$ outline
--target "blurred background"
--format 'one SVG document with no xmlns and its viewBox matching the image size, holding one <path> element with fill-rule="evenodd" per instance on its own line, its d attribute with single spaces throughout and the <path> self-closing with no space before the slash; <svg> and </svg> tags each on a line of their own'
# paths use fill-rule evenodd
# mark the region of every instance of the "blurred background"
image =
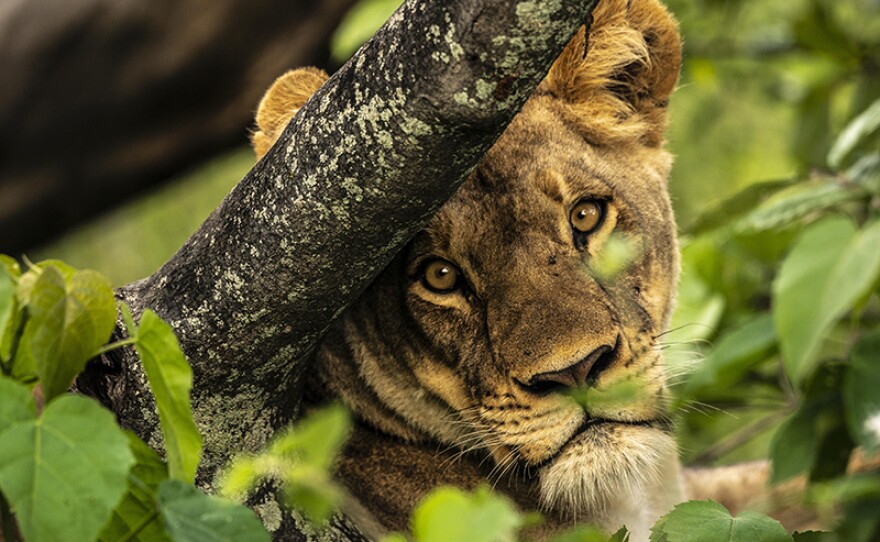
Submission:
<svg viewBox="0 0 880 542">
<path fill-rule="evenodd" d="M 400 0 L 151 0 L 6 0 L 0 14 L 0 251 L 38 260 L 51 257 L 104 272 L 117 286 L 149 274 L 168 259 L 254 163 L 246 136 L 261 92 L 286 68 L 311 64 L 333 71 L 391 14 Z M 672 364 L 684 372 L 746 323 L 768 315 L 772 280 L 782 256 L 810 217 L 808 211 L 775 221 L 770 227 L 731 226 L 772 192 L 787 187 L 845 182 L 840 164 L 829 166 L 828 153 L 843 128 L 880 97 L 880 0 L 666 0 L 680 21 L 686 47 L 683 74 L 672 104 L 670 146 L 677 158 L 670 186 L 683 241 L 684 268 L 679 309 L 666 344 Z M 681 425 L 686 459 L 706 463 L 766 455 L 771 432 L 796 406 L 792 391 L 781 378 L 775 337 L 762 337 L 758 328 L 748 351 L 724 378 L 706 374 L 693 389 Z"/>
</svg>

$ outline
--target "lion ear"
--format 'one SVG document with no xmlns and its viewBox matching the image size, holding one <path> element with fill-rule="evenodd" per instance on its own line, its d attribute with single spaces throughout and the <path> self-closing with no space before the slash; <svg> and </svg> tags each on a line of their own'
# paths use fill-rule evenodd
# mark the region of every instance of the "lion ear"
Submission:
<svg viewBox="0 0 880 542">
<path fill-rule="evenodd" d="M 602 0 L 594 11 L 592 25 L 587 43 L 583 29 L 577 33 L 554 64 L 539 88 L 539 92 L 554 96 L 562 102 L 564 114 L 590 142 L 601 145 L 634 140 L 656 148 L 663 144 L 667 121 L 667 109 L 669 98 L 676 85 L 682 60 L 681 42 L 677 23 L 665 7 L 655 0 Z"/>
<path fill-rule="evenodd" d="M 251 134 L 251 140 L 258 159 L 265 155 L 281 134 L 289 122 L 300 108 L 305 104 L 314 92 L 323 85 L 328 78 L 327 73 L 322 70 L 308 67 L 289 71 L 277 79 L 266 92 L 259 104 L 256 115 L 257 129 Z"/>
</svg>

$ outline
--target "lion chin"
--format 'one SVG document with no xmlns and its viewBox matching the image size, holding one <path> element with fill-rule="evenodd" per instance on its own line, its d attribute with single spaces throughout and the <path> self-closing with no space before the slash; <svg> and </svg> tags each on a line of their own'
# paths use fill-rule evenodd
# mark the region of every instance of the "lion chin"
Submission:
<svg viewBox="0 0 880 542">
<path fill-rule="evenodd" d="M 647 425 L 605 422 L 590 426 L 573 437 L 560 451 L 557 457 L 539 470 L 539 489 L 541 506 L 548 513 L 558 518 L 561 523 L 575 524 L 585 522 L 596 524 L 611 532 L 626 525 L 632 541 L 648 540 L 650 526 L 679 500 L 680 496 L 669 490 L 679 486 L 679 471 L 676 444 L 672 437 L 663 430 Z"/>
</svg>

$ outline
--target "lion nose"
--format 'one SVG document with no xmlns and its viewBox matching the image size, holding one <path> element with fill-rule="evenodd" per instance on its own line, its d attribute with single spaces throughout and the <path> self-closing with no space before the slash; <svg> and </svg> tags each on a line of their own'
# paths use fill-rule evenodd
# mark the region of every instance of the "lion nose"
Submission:
<svg viewBox="0 0 880 542">
<path fill-rule="evenodd" d="M 591 385 L 597 380 L 601 372 L 608 368 L 614 358 L 616 347 L 604 345 L 596 349 L 583 359 L 564 369 L 540 373 L 532 376 L 527 382 L 518 382 L 525 390 L 538 395 L 545 395 L 575 387 Z"/>
</svg>

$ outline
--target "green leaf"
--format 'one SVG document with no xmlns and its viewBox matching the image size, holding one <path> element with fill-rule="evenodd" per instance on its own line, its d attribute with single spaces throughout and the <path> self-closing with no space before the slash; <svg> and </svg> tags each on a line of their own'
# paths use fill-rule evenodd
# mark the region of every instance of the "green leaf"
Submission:
<svg viewBox="0 0 880 542">
<path fill-rule="evenodd" d="M 813 417 L 813 412 L 809 410 L 799 410 L 787 420 L 775 433 L 771 445 L 772 470 L 770 479 L 772 483 L 777 483 L 791 478 L 803 472 L 808 472 L 814 465 L 818 450 L 818 428 Z"/>
<path fill-rule="evenodd" d="M 76 375 L 82 371 L 86 363 L 109 338 L 115 323 L 116 312 L 113 291 L 108 281 L 98 273 L 88 270 L 77 272 L 67 280 L 58 268 L 49 265 L 40 273 L 33 286 L 28 307 L 30 317 L 25 327 L 23 338 L 35 363 L 47 402 L 67 390 Z"/>
<path fill-rule="evenodd" d="M 733 518 L 725 507 L 713 501 L 690 501 L 677 506 L 652 528 L 650 542 L 792 542 L 792 537 L 779 522 L 764 515 L 752 512 L 744 512 Z"/>
<path fill-rule="evenodd" d="M 238 499 L 242 498 L 265 478 L 281 481 L 288 504 L 304 512 L 312 523 L 320 525 L 328 522 L 343 496 L 343 492 L 333 480 L 332 467 L 350 431 L 351 415 L 343 405 L 335 404 L 313 412 L 274 440 L 268 450 L 257 456 L 241 456 L 236 458 L 221 480 L 222 494 Z"/>
<path fill-rule="evenodd" d="M 11 353 L 15 335 L 18 330 L 20 319 L 20 313 L 18 303 L 15 294 L 17 286 L 15 278 L 4 265 L 0 265 L 0 363 L 4 363 L 10 361 Z"/>
<path fill-rule="evenodd" d="M 757 363 L 763 360 L 772 352 L 776 342 L 776 331 L 770 314 L 761 314 L 745 324 L 724 335 L 699 367 L 689 378 L 685 387 L 685 394 L 691 395 L 704 388 L 720 385 L 729 385 L 740 381 L 744 374 Z"/>
<path fill-rule="evenodd" d="M 850 122 L 837 138 L 828 154 L 827 162 L 833 169 L 839 169 L 846 158 L 855 148 L 880 127 L 880 99 L 878 99 L 863 112 Z"/>
<path fill-rule="evenodd" d="M 251 510 L 242 505 L 223 499 L 208 496 L 193 486 L 178 480 L 168 480 L 160 486 L 158 494 L 161 516 L 170 537 L 176 542 L 268 542 L 271 537 Z"/>
<path fill-rule="evenodd" d="M 458 488 L 442 487 L 431 492 L 418 506 L 413 513 L 412 519 L 413 535 L 417 542 L 446 542 L 454 540 L 466 540 L 470 542 L 496 542 L 500 540 L 516 540 L 516 530 L 522 525 L 523 521 L 515 506 L 505 498 L 493 493 L 486 487 L 479 488 L 473 493 L 467 493 Z"/>
<path fill-rule="evenodd" d="M 698 216 L 683 232 L 693 235 L 699 235 L 731 224 L 735 218 L 753 210 L 758 206 L 760 202 L 772 194 L 793 184 L 792 179 L 784 179 L 754 183 L 730 197 L 702 212 Z"/>
<path fill-rule="evenodd" d="M 313 412 L 297 423 L 297 425 L 274 442 L 270 448 L 272 453 L 280 455 L 294 453 L 300 463 L 311 465 L 323 469 L 329 469 L 334 463 L 337 456 L 346 440 L 351 428 L 351 415 L 346 407 L 339 404 L 334 404 Z"/>
<path fill-rule="evenodd" d="M 128 491 L 113 513 L 110 520 L 104 527 L 99 537 L 100 542 L 115 542 L 121 540 L 137 540 L 153 542 L 165 542 L 170 541 L 159 515 L 158 490 L 162 482 L 168 479 L 167 465 L 159 456 L 133 433 L 126 432 L 130 448 L 135 458 L 135 464 L 128 475 Z"/>
<path fill-rule="evenodd" d="M 844 173 L 846 178 L 857 185 L 868 193 L 875 196 L 880 195 L 880 152 L 864 155 Z"/>
<path fill-rule="evenodd" d="M 22 420 L 7 427 L 0 436 L 0 488 L 10 503 L 24 537 L 28 541 L 76 542 L 94 540 L 125 492 L 127 474 L 134 461 L 126 439 L 111 413 L 91 399 L 66 394 L 50 404 L 39 419 Z M 0 399 L 6 401 L 5 393 Z"/>
<path fill-rule="evenodd" d="M 854 348 L 850 362 L 851 368 L 845 379 L 844 390 L 844 400 L 848 427 L 858 444 L 871 454 L 880 451 L 880 391 L 880 340 L 880 332 L 876 332 L 861 338 Z"/>
<path fill-rule="evenodd" d="M 135 347 L 141 359 L 152 390 L 155 397 L 164 438 L 170 474 L 172 478 L 189 482 L 194 481 L 201 454 L 202 440 L 192 416 L 189 396 L 192 385 L 192 370 L 182 351 L 171 327 L 150 310 L 143 312 L 138 330 L 130 335 L 136 336 Z"/>
<path fill-rule="evenodd" d="M 845 425 L 841 389 L 846 365 L 825 363 L 815 372 L 806 383 L 800 407 L 774 434 L 770 449 L 771 465 L 770 483 L 776 483 L 786 480 L 804 472 L 809 472 L 811 478 L 824 478 L 828 469 L 832 470 L 837 466 L 832 464 L 841 449 L 845 449 L 845 456 L 849 456 L 850 444 L 846 438 L 841 439 L 841 432 Z"/>
<path fill-rule="evenodd" d="M 815 224 L 804 231 L 785 260 L 773 285 L 774 300 L 773 311 L 787 374 L 796 383 L 801 382 L 814 366 L 822 341 L 832 325 L 851 308 L 854 303 L 869 291 L 880 272 L 880 220 L 871 223 L 857 233 L 851 221 L 845 218 L 832 217 Z"/>
<path fill-rule="evenodd" d="M 835 177 L 825 177 L 802 182 L 781 190 L 765 201 L 745 217 L 736 223 L 735 228 L 737 232 L 746 234 L 760 232 L 772 229 L 777 229 L 813 213 L 832 208 L 843 203 L 865 197 L 864 192 L 859 185 L 842 183 Z"/>
<path fill-rule="evenodd" d="M 10 427 L 15 424 L 31 420 L 35 417 L 36 413 L 34 402 L 30 391 L 24 386 L 12 380 L 0 376 L 0 436 Z"/>
</svg>

